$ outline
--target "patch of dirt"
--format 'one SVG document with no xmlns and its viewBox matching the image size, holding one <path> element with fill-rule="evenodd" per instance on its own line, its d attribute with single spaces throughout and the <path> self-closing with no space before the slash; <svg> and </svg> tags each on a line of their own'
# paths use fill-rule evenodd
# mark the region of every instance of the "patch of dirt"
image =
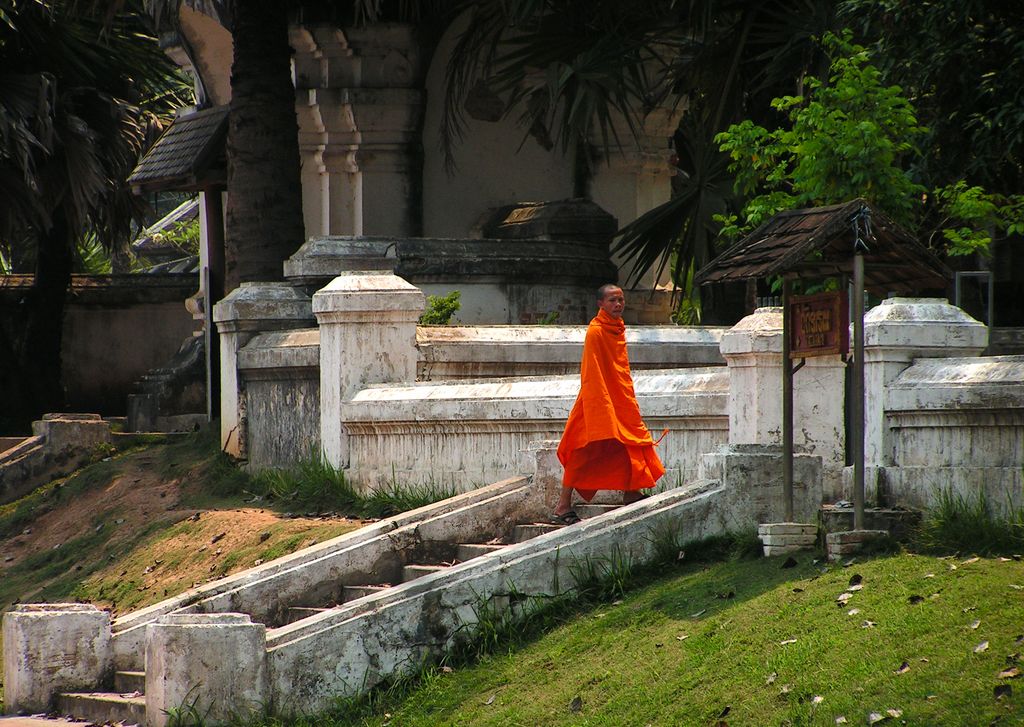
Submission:
<svg viewBox="0 0 1024 727">
<path fill-rule="evenodd" d="M 60 493 L 52 509 L 35 517 L 21 533 L 0 542 L 0 576 L 34 554 L 59 548 L 69 541 L 95 531 L 113 532 L 102 549 L 116 549 L 156 523 L 169 529 L 143 547 L 93 573 L 82 583 L 98 596 L 89 601 L 122 612 L 147 605 L 195 586 L 262 563 L 261 554 L 270 551 L 279 556 L 358 527 L 365 521 L 336 517 L 282 517 L 270 510 L 252 507 L 200 511 L 181 504 L 189 490 L 201 487 L 205 465 L 200 461 L 170 480 L 160 476 L 156 453 L 149 451 L 126 455 L 116 460 L 118 474 L 108 483 L 73 495 Z M 102 596 L 105 588 L 109 593 L 119 581 L 139 592 L 131 598 L 119 597 L 121 604 Z M 82 553 L 83 559 L 104 557 L 102 553 Z M 21 600 L 32 597 L 32 593 L 24 593 Z"/>
</svg>

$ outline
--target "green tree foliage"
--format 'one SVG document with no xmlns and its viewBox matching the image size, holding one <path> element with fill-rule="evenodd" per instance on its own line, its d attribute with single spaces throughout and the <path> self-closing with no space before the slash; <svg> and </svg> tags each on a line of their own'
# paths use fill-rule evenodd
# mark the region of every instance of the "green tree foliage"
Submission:
<svg viewBox="0 0 1024 727">
<path fill-rule="evenodd" d="M 1004 194 L 1024 192 L 1024 41 L 1024 3 L 983 0 L 930 0 L 921 3 L 902 0 L 845 0 L 840 5 L 842 21 L 856 31 L 858 41 L 869 47 L 874 61 L 889 83 L 899 83 L 929 129 L 921 140 L 922 155 L 914 162 L 916 176 L 925 184 L 934 188 L 963 177 L 969 186 L 979 185 Z"/>
<path fill-rule="evenodd" d="M 722 215 L 724 236 L 734 236 L 754 228 L 783 209 L 839 203 L 862 196 L 893 218 L 915 229 L 922 223 L 930 196 L 942 214 L 931 240 L 940 240 L 948 254 L 961 255 L 987 251 L 991 229 L 1020 230 L 1022 198 L 1005 198 L 960 181 L 929 192 L 912 177 L 912 162 L 920 157 L 918 143 L 928 132 L 919 124 L 915 110 L 898 86 L 886 85 L 879 70 L 871 64 L 867 49 L 852 42 L 849 30 L 841 36 L 827 34 L 822 42 L 831 59 L 827 82 L 810 76 L 806 82 L 807 96 L 786 96 L 772 100 L 772 107 L 785 114 L 789 124 L 771 131 L 748 120 L 734 125 L 716 137 L 722 150 L 729 155 L 738 190 L 748 197 L 740 218 Z"/>
<path fill-rule="evenodd" d="M 63 307 L 74 263 L 76 246 L 86 240 L 99 240 L 106 248 L 125 243 L 144 207 L 128 190 L 125 180 L 156 131 L 154 110 L 169 110 L 184 104 L 175 94 L 182 87 L 176 69 L 159 49 L 138 4 L 126 3 L 119 12 L 93 12 L 69 0 L 0 0 L 0 239 L 8 265 L 17 272 L 34 272 L 33 285 L 23 298 L 0 319 L 0 388 L 7 396 L 0 418 L 0 429 L 24 432 L 29 421 L 45 411 L 58 411 L 64 398 L 60 382 Z"/>
<path fill-rule="evenodd" d="M 461 307 L 461 291 L 455 290 L 444 296 L 428 295 L 427 300 L 427 308 L 419 319 L 419 323 L 425 325 L 447 325 Z"/>
</svg>

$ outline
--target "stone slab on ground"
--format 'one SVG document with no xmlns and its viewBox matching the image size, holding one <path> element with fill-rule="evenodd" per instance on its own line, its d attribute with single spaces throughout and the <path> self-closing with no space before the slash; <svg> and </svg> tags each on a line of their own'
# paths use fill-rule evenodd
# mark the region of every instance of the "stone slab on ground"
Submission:
<svg viewBox="0 0 1024 727">
<path fill-rule="evenodd" d="M 758 525 L 758 535 L 763 545 L 763 550 L 765 557 L 795 552 L 813 547 L 817 541 L 817 525 L 809 523 L 780 522 L 776 523 L 763 523 Z"/>
<path fill-rule="evenodd" d="M 922 516 L 920 510 L 887 508 L 864 508 L 864 527 L 869 530 L 887 530 L 892 537 L 902 541 L 909 538 L 910 534 L 920 521 Z M 849 531 L 853 530 L 854 520 L 854 507 L 838 507 L 830 503 L 822 506 L 819 512 L 819 519 L 822 529 L 827 533 Z"/>
<path fill-rule="evenodd" d="M 885 530 L 853 530 L 841 532 L 828 533 L 826 537 L 826 543 L 829 560 L 837 560 L 843 557 L 853 555 L 861 551 L 864 545 L 876 540 L 888 537 L 890 533 Z"/>
</svg>

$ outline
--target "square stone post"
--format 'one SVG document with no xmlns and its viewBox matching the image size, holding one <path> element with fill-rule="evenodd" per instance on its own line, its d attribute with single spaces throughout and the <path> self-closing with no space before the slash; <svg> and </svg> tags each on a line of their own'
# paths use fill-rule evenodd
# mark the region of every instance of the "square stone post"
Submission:
<svg viewBox="0 0 1024 727">
<path fill-rule="evenodd" d="M 244 405 L 242 388 L 237 366 L 237 353 L 257 334 L 270 331 L 310 327 L 314 324 L 310 299 L 303 291 L 283 282 L 244 282 L 214 306 L 213 314 L 220 340 L 220 379 L 221 385 L 220 418 L 221 448 L 234 457 L 245 457 Z"/>
<path fill-rule="evenodd" d="M 217 614 L 175 614 L 165 615 L 147 627 L 145 661 L 146 727 L 162 727 L 168 723 L 170 710 L 183 707 L 194 707 L 204 724 L 224 723 L 270 707 L 269 683 L 266 659 L 266 626 L 253 622 L 248 615 L 235 613 Z"/>
<path fill-rule="evenodd" d="M 4 706 L 7 713 L 29 712 L 34 713 L 47 712 L 52 708 L 54 697 L 66 691 L 97 691 L 110 669 L 110 645 L 111 631 L 109 614 L 89 604 L 54 603 L 17 605 L 3 616 L 3 648 Z"/>
<path fill-rule="evenodd" d="M 313 296 L 312 307 L 320 327 L 321 439 L 324 458 L 335 467 L 346 467 L 349 461 L 347 435 L 341 422 L 341 405 L 371 383 L 410 383 L 415 381 L 417 366 L 416 330 L 418 318 L 425 309 L 425 297 L 419 289 L 392 273 L 373 271 L 340 275 Z"/>
<path fill-rule="evenodd" d="M 522 451 L 521 465 L 520 469 L 523 474 L 531 476 L 534 488 L 540 491 L 546 512 L 554 512 L 561 494 L 564 470 L 557 456 L 558 440 L 535 440 L 528 443 L 526 450 Z"/>
<path fill-rule="evenodd" d="M 730 526 L 742 527 L 758 523 L 777 522 L 784 516 L 782 446 L 782 358 L 783 310 L 779 306 L 759 309 L 739 322 L 723 335 L 720 348 L 729 368 L 729 444 L 720 451 L 705 454 L 700 465 L 701 477 L 719 480 L 731 490 L 725 517 Z M 807 360 L 794 377 L 794 444 L 799 453 L 794 454 L 794 518 L 812 520 L 822 501 L 824 482 L 839 484 L 845 452 L 843 412 L 844 366 L 838 355 Z"/>
<path fill-rule="evenodd" d="M 865 499 L 877 499 L 877 475 L 879 468 L 892 464 L 891 440 L 885 413 L 885 391 L 889 384 L 918 358 L 978 356 L 988 344 L 988 328 L 943 298 L 889 298 L 865 313 L 864 329 L 865 343 Z"/>
</svg>

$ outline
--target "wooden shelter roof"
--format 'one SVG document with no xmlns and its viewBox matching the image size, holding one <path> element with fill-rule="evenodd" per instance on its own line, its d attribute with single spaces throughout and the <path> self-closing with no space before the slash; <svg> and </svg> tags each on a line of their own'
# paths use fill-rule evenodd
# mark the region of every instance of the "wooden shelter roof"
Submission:
<svg viewBox="0 0 1024 727">
<path fill-rule="evenodd" d="M 854 246 L 857 239 L 861 239 L 865 265 L 865 286 L 882 296 L 890 292 L 912 293 L 927 289 L 944 288 L 953 274 L 938 258 L 906 231 L 863 199 L 859 198 L 842 204 L 785 211 L 776 215 L 722 253 L 700 270 L 694 277 L 696 283 L 730 282 L 777 275 L 793 278 L 818 278 L 852 274 Z"/>
<path fill-rule="evenodd" d="M 225 183 L 225 150 L 228 110 L 227 105 L 203 110 L 176 118 L 139 162 L 129 177 L 129 184 L 138 191 L 151 191 L 170 190 L 195 191 L 210 187 L 223 187 Z"/>
</svg>

